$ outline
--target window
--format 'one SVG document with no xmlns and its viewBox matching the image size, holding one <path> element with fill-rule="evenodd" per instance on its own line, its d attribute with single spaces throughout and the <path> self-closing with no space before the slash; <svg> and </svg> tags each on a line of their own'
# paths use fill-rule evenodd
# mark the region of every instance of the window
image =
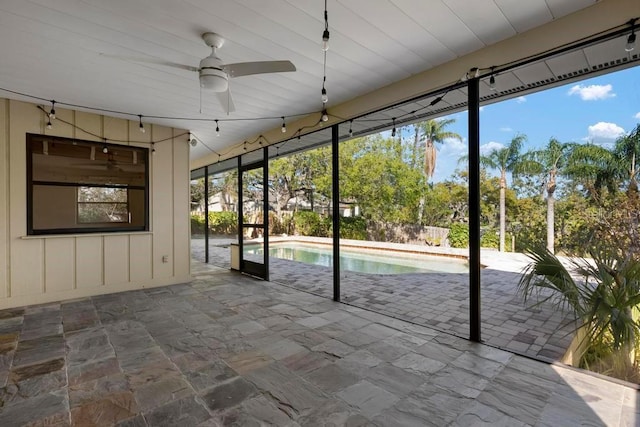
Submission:
<svg viewBox="0 0 640 427">
<path fill-rule="evenodd" d="M 32 134 L 27 134 L 27 235 L 95 232 L 140 231 L 148 230 L 148 149 Z"/>
</svg>

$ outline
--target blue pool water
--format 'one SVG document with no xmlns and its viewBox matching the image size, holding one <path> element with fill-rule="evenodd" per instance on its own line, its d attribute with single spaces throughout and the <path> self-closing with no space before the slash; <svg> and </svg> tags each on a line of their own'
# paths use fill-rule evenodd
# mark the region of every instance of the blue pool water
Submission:
<svg viewBox="0 0 640 427">
<path fill-rule="evenodd" d="M 443 272 L 450 273 L 468 273 L 467 260 L 440 256 L 418 255 L 411 254 L 401 255 L 392 251 L 385 251 L 367 252 L 352 248 L 341 248 L 340 255 L 340 266 L 341 270 L 373 274 L 393 274 Z M 332 248 L 291 242 L 270 244 L 269 256 L 278 258 L 328 267 L 332 266 L 333 257 Z M 263 253 L 263 246 L 246 245 L 243 252 L 248 255 L 258 255 Z"/>
</svg>

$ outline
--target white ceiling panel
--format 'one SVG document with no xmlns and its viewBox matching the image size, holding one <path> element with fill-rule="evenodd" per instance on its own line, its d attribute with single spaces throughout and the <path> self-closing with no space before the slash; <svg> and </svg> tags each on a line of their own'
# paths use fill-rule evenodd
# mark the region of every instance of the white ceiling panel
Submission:
<svg viewBox="0 0 640 427">
<path fill-rule="evenodd" d="M 286 117 L 290 123 L 295 115 L 319 111 L 323 71 L 323 53 L 320 48 L 324 0 L 248 0 L 226 1 L 196 0 L 0 0 L 0 87 L 38 97 L 84 106 L 125 112 L 134 116 L 142 114 L 147 122 L 190 129 L 213 150 L 224 151 L 229 144 L 249 138 L 279 125 L 279 120 L 252 120 L 259 117 Z M 326 67 L 329 108 L 431 68 L 593 4 L 590 0 L 328 0 L 329 28 L 331 35 Z M 197 73 L 159 65 L 111 57 L 115 55 L 195 66 L 211 52 L 200 36 L 205 31 L 216 31 L 226 39 L 218 54 L 224 63 L 289 59 L 297 66 L 297 72 L 248 76 L 229 80 L 237 111 L 226 116 L 213 93 L 200 91 Z M 499 76 L 498 85 L 517 86 L 518 78 L 528 81 L 552 74 L 546 66 L 533 66 Z M 435 111 L 467 101 L 463 90 L 450 92 L 443 103 L 426 110 Z M 595 64 L 611 60 L 598 50 L 586 50 L 584 56 Z M 399 107 L 384 114 L 394 117 L 424 106 L 424 102 Z M 570 59 L 549 62 L 554 71 L 570 69 L 574 63 Z M 200 143 L 191 152 L 192 160 L 211 153 Z M 31 100 L 12 93 L 0 91 L 2 97 Z M 221 137 L 216 137 L 214 119 L 220 119 Z"/>
</svg>

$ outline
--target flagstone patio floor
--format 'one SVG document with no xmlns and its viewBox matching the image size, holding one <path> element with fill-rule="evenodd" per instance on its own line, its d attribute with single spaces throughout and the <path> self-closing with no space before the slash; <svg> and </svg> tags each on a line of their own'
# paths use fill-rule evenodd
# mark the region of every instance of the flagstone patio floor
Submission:
<svg viewBox="0 0 640 427">
<path fill-rule="evenodd" d="M 486 267 L 481 270 L 481 297 L 482 339 L 485 343 L 517 353 L 549 361 L 561 360 L 573 338 L 575 327 L 572 315 L 547 303 L 536 306 L 532 300 L 526 304 L 516 290 L 521 276 L 520 272 L 527 263 L 527 258 L 523 254 L 505 253 L 483 250 L 481 260 Z M 358 273 L 343 271 L 341 275 L 341 301 L 353 305 L 464 337 L 469 337 L 469 274 L 438 273 L 386 275 Z M 270 280 L 331 299 L 333 295 L 333 273 L 332 268 L 270 257 Z M 225 238 L 218 238 L 209 240 L 210 264 L 226 268 L 230 268 L 230 253 L 229 244 L 234 240 Z M 192 239 L 192 257 L 204 262 L 204 239 Z M 444 253 L 451 248 L 432 248 Z"/>
<path fill-rule="evenodd" d="M 404 426 L 483 425 L 502 426 L 637 425 L 640 418 L 637 389 L 573 369 L 540 362 L 444 333 L 273 283 L 262 281 L 195 261 L 192 270 L 195 279 L 191 283 L 0 311 L 0 426 L 38 425 L 200 426 Z"/>
</svg>

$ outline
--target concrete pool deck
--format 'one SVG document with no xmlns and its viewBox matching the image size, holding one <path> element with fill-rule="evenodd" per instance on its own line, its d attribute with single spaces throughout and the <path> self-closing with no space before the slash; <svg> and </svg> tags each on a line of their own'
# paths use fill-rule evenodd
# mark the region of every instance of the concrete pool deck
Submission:
<svg viewBox="0 0 640 427">
<path fill-rule="evenodd" d="M 529 261 L 524 254 L 482 250 L 481 261 L 485 268 L 481 271 L 482 300 L 482 339 L 487 344 L 529 356 L 549 360 L 559 360 L 564 354 L 572 340 L 574 327 L 569 313 L 563 313 L 548 304 L 535 307 L 527 306 L 516 292 L 522 269 Z M 387 275 L 376 275 L 343 271 L 341 275 L 341 298 L 342 302 L 464 337 L 469 336 L 468 274 L 439 273 Z M 284 260 L 270 257 L 270 280 L 328 298 L 332 297 L 332 268 Z M 382 249 L 394 249 L 398 246 L 413 253 L 424 253 L 463 257 L 467 254 L 466 250 L 393 244 L 378 242 L 345 241 L 349 245 L 366 243 L 367 247 Z M 228 246 L 234 239 L 209 239 L 210 264 L 230 268 L 230 250 Z M 192 239 L 192 257 L 204 262 L 204 239 Z M 296 237 L 286 239 L 315 243 L 326 242 L 326 239 Z M 273 242 L 284 239 L 278 238 L 269 238 Z"/>
</svg>

